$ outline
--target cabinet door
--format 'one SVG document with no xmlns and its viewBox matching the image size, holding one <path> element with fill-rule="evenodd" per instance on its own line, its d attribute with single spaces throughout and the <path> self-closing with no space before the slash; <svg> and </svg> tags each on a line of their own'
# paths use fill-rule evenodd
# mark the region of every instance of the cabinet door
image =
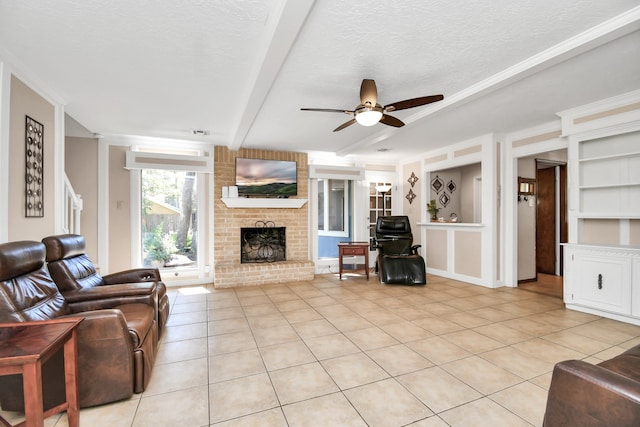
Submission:
<svg viewBox="0 0 640 427">
<path fill-rule="evenodd" d="M 573 302 L 584 306 L 601 309 L 620 314 L 631 315 L 631 257 L 617 257 L 576 252 L 574 262 Z"/>
<path fill-rule="evenodd" d="M 632 301 L 632 316 L 640 318 L 640 255 L 633 256 L 632 279 L 631 283 Z"/>
</svg>

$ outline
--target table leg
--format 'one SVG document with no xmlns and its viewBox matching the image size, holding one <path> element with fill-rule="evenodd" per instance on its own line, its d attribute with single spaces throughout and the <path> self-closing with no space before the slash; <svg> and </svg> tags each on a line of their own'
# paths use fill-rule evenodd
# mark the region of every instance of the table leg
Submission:
<svg viewBox="0 0 640 427">
<path fill-rule="evenodd" d="M 365 259 L 365 267 L 367 280 L 369 280 L 369 252 L 368 248 L 366 248 L 364 257 Z"/>
<path fill-rule="evenodd" d="M 25 412 L 25 427 L 44 427 L 43 401 L 42 384 L 41 365 L 40 361 L 35 361 L 37 362 L 25 364 L 23 368 L 23 381 Z"/>
<path fill-rule="evenodd" d="M 74 329 L 69 340 L 64 345 L 65 384 L 67 407 L 67 414 L 69 427 L 79 427 L 79 397 L 77 391 L 78 386 L 77 345 L 77 331 Z"/>
</svg>

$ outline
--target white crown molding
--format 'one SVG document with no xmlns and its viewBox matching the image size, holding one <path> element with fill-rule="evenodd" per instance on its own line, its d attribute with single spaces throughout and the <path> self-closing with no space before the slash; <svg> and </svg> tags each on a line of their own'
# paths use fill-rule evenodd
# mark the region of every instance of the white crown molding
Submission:
<svg viewBox="0 0 640 427">
<path fill-rule="evenodd" d="M 45 82 L 32 72 L 14 55 L 0 46 L 0 62 L 2 62 L 10 64 L 9 72 L 24 83 L 29 86 L 29 88 L 53 105 L 66 105 L 66 99 Z"/>
</svg>

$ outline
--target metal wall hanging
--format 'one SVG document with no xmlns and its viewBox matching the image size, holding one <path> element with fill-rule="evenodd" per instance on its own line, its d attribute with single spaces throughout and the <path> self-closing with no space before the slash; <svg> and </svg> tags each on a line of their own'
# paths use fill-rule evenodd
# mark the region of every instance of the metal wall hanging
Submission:
<svg viewBox="0 0 640 427">
<path fill-rule="evenodd" d="M 449 203 L 451 200 L 449 196 L 448 196 L 446 192 L 444 192 L 440 195 L 439 200 L 443 207 L 447 208 L 446 207 Z"/>
<path fill-rule="evenodd" d="M 25 217 L 44 217 L 43 196 L 43 162 L 44 140 L 44 128 L 42 124 L 26 115 L 25 144 L 26 173 L 25 175 Z"/>
<path fill-rule="evenodd" d="M 451 179 L 447 185 L 447 188 L 451 194 L 452 193 L 455 191 L 456 187 L 455 183 L 454 183 Z"/>
<path fill-rule="evenodd" d="M 443 180 L 436 175 L 436 176 L 431 182 L 431 187 L 436 193 L 437 194 L 441 191 L 444 186 L 444 184 Z"/>
<path fill-rule="evenodd" d="M 411 190 L 413 189 L 409 189 L 409 191 L 405 197 L 409 202 L 411 205 L 412 203 L 412 201 L 416 198 L 416 194 Z"/>
<path fill-rule="evenodd" d="M 411 172 L 411 176 L 409 177 L 408 181 L 410 184 L 412 188 L 413 188 L 415 184 L 419 179 L 415 174 L 414 172 Z"/>
</svg>

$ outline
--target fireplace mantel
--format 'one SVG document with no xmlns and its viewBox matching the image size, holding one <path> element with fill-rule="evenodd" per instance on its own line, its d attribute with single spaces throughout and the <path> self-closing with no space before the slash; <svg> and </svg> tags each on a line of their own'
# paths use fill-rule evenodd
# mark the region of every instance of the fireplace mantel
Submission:
<svg viewBox="0 0 640 427">
<path fill-rule="evenodd" d="M 237 198 L 221 198 L 221 201 L 229 208 L 301 208 L 307 201 L 307 199 L 301 198 L 251 198 L 239 197 Z"/>
</svg>

